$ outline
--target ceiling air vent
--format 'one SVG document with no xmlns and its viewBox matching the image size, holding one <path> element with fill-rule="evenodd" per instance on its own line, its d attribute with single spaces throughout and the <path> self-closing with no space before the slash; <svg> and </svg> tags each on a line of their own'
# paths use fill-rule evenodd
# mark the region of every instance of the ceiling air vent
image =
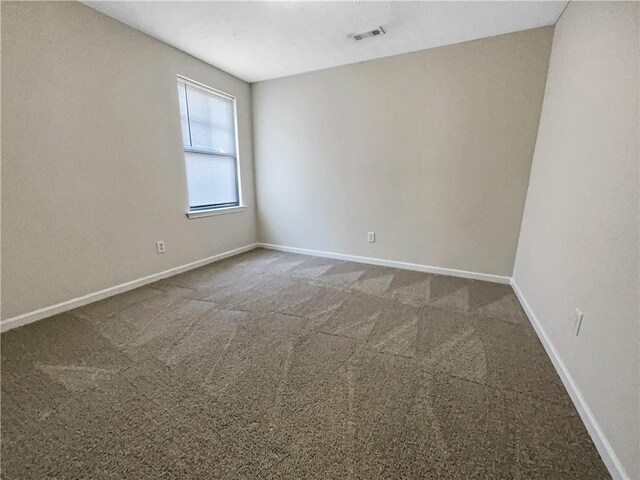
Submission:
<svg viewBox="0 0 640 480">
<path fill-rule="evenodd" d="M 358 41 L 362 40 L 366 38 L 384 35 L 386 33 L 385 32 L 382 26 L 381 26 L 377 28 L 366 32 L 354 34 L 349 35 L 349 37 L 354 39 L 354 40 Z"/>
</svg>

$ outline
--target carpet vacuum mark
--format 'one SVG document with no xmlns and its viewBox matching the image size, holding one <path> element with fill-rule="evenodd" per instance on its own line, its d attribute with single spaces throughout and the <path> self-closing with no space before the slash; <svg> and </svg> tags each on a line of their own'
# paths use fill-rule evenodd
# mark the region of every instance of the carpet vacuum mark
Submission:
<svg viewBox="0 0 640 480">
<path fill-rule="evenodd" d="M 2 475 L 4 479 L 224 478 L 229 479 L 591 479 L 610 478 L 560 380 L 509 286 L 322 258 L 262 250 L 255 250 L 2 334 Z"/>
</svg>

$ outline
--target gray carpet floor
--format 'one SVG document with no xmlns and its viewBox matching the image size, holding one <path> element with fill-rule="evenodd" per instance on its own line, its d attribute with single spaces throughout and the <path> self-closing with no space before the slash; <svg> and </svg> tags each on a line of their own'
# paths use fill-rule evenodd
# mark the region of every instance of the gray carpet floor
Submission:
<svg viewBox="0 0 640 480">
<path fill-rule="evenodd" d="M 320 479 L 576 479 L 609 478 L 605 469 L 562 384 L 509 286 L 362 264 L 262 250 L 247 253 L 2 334 L 2 475 L 4 479 L 82 478 L 91 479 L 198 478 L 257 479 L 261 478 Z"/>
</svg>

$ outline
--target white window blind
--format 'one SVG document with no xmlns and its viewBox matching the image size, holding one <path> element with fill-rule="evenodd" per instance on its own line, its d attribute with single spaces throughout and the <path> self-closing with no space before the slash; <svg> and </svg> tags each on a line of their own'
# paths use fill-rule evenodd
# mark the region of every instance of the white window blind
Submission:
<svg viewBox="0 0 640 480">
<path fill-rule="evenodd" d="M 190 211 L 235 206 L 239 206 L 239 196 L 235 122 L 235 103 L 234 98 L 190 82 L 178 76 L 178 91 L 189 201 Z"/>
</svg>

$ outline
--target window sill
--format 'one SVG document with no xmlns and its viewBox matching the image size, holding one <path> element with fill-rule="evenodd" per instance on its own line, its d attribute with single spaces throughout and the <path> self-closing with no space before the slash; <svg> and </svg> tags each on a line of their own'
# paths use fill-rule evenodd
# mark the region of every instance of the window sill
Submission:
<svg viewBox="0 0 640 480">
<path fill-rule="evenodd" d="M 189 219 L 194 219 L 206 217 L 211 216 L 221 215 L 235 213 L 239 213 L 245 211 L 247 207 L 243 205 L 240 206 L 228 207 L 203 210 L 189 211 L 185 213 Z"/>
</svg>

